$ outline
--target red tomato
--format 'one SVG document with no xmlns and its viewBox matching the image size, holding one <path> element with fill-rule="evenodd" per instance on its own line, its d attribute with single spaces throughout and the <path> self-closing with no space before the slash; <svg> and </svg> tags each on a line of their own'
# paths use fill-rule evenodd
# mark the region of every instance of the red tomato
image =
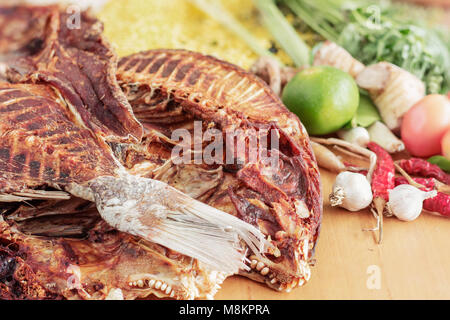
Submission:
<svg viewBox="0 0 450 320">
<path fill-rule="evenodd" d="M 442 152 L 443 156 L 450 160 L 450 129 L 448 130 L 447 130 L 441 142 Z"/>
<path fill-rule="evenodd" d="M 412 155 L 422 157 L 427 157 L 441 153 L 441 142 L 444 135 L 450 127 L 450 101 L 446 96 L 434 94 L 426 96 L 414 105 L 405 115 L 402 122 L 401 131 L 401 135 L 407 149 Z"/>
</svg>

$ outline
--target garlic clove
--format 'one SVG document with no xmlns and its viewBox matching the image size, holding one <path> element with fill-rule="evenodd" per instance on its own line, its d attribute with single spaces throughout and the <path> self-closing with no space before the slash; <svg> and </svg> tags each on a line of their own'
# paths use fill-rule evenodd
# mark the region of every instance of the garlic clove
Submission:
<svg viewBox="0 0 450 320">
<path fill-rule="evenodd" d="M 337 134 L 340 138 L 353 144 L 354 144 L 358 145 L 362 147 L 366 147 L 370 140 L 370 137 L 368 132 L 365 128 L 361 127 L 354 127 L 356 128 L 348 129 L 342 129 L 337 132 Z"/>
<path fill-rule="evenodd" d="M 422 211 L 423 205 L 423 201 L 427 199 L 435 197 L 437 194 L 436 190 L 428 191 L 430 192 L 423 191 L 411 185 L 407 184 L 403 184 L 398 186 L 391 190 L 389 190 L 389 200 L 387 205 L 388 210 L 399 219 L 403 221 L 413 221 L 419 216 Z"/>
<path fill-rule="evenodd" d="M 345 171 L 337 175 L 336 180 L 333 186 L 333 190 L 329 197 L 331 206 L 339 206 L 351 211 L 359 211 L 369 206 L 372 201 L 373 197 L 370 184 L 366 177 L 359 173 Z"/>
</svg>

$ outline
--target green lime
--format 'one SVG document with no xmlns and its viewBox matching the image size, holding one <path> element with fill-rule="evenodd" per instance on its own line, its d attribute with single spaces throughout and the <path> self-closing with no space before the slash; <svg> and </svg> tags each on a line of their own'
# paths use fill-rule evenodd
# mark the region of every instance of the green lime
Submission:
<svg viewBox="0 0 450 320">
<path fill-rule="evenodd" d="M 348 74 L 336 68 L 325 66 L 315 66 L 302 71 L 292 78 L 283 90 L 282 99 L 285 105 L 293 112 L 297 114 L 309 133 L 315 135 L 319 135 L 328 134 L 336 131 L 341 128 L 352 119 L 359 105 L 359 90 L 353 78 Z"/>
</svg>

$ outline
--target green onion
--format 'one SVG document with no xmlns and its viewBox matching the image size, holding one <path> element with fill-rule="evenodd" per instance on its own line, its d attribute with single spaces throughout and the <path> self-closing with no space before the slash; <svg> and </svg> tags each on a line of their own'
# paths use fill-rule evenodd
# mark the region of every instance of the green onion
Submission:
<svg viewBox="0 0 450 320">
<path fill-rule="evenodd" d="M 333 3 L 329 3 L 328 1 L 318 1 L 319 5 L 315 2 L 317 0 L 307 1 L 285 0 L 284 3 L 301 19 L 312 29 L 328 40 L 336 42 L 340 34 L 336 32 L 331 21 L 336 23 L 346 18 L 338 13 L 340 11 L 333 7 Z M 313 14 L 316 10 L 322 14 Z"/>
<path fill-rule="evenodd" d="M 308 65 L 310 58 L 310 49 L 300 37 L 296 31 L 283 15 L 275 4 L 273 0 L 254 0 L 256 6 L 259 10 L 263 19 L 263 23 L 278 43 L 290 57 L 294 63 L 298 66 Z"/>
<path fill-rule="evenodd" d="M 220 1 L 216 0 L 190 0 L 195 6 L 214 19 L 243 40 L 254 52 L 260 56 L 269 56 L 273 58 L 281 65 L 283 65 L 281 61 L 274 55 L 269 51 L 260 45 L 259 41 L 236 19 L 221 5 Z"/>
</svg>

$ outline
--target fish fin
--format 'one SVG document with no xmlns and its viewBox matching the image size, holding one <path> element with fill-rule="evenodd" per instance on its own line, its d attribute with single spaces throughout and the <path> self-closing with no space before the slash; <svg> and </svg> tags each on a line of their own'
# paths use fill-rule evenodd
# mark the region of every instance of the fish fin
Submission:
<svg viewBox="0 0 450 320">
<path fill-rule="evenodd" d="M 245 263 L 246 249 L 243 242 L 259 257 L 270 244 L 257 228 L 231 215 L 196 200 L 160 181 L 128 175 L 119 178 L 109 177 L 100 177 L 91 182 L 90 186 L 93 191 L 98 210 L 105 221 L 118 230 L 138 236 L 199 260 L 215 270 L 236 273 L 241 269 L 249 269 Z"/>
</svg>

